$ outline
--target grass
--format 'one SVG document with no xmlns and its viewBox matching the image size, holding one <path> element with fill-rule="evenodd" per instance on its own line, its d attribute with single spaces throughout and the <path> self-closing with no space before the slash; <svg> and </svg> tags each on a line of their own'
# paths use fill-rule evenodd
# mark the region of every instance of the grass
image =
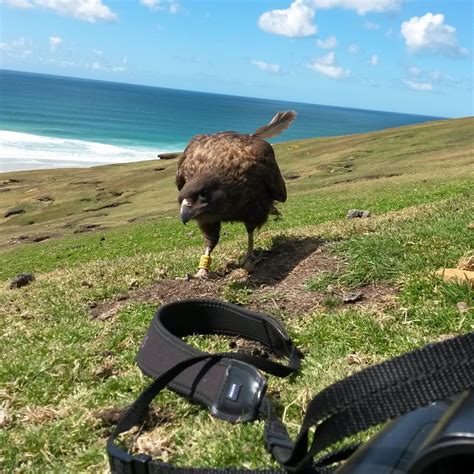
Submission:
<svg viewBox="0 0 474 474">
<path fill-rule="evenodd" d="M 195 225 L 184 227 L 178 223 L 173 183 L 174 163 L 149 162 L 79 170 L 59 170 L 2 174 L 0 182 L 15 178 L 21 181 L 4 184 L 5 209 L 21 205 L 27 212 L 5 219 L 0 234 L 2 240 L 0 277 L 4 283 L 0 295 L 3 350 L 0 357 L 1 408 L 7 419 L 0 433 L 0 470 L 7 472 L 88 472 L 106 469 L 105 441 L 112 427 L 97 414 L 107 408 L 122 408 L 132 402 L 149 381 L 137 369 L 134 358 L 156 306 L 142 301 L 130 301 L 112 318 L 103 320 L 91 318 L 90 307 L 127 292 L 194 271 L 202 241 Z M 472 130 L 473 118 L 438 122 L 360 135 L 280 144 L 275 148 L 283 173 L 297 174 L 300 178 L 287 180 L 290 199 L 281 209 L 285 219 L 268 223 L 257 239 L 258 248 L 269 249 L 280 239 L 319 238 L 326 242 L 321 252 L 344 263 L 332 268 L 313 268 L 301 285 L 308 293 L 321 295 L 321 305 L 294 315 L 269 304 L 267 310 L 281 318 L 293 339 L 306 355 L 300 375 L 284 381 L 269 376 L 269 392 L 293 435 L 297 432 L 307 402 L 323 387 L 363 367 L 448 336 L 474 330 L 473 291 L 469 286 L 442 282 L 433 272 L 440 267 L 452 267 L 472 248 L 474 214 L 472 194 L 473 150 Z M 154 404 L 165 421 L 158 429 L 148 429 L 139 439 L 138 447 L 179 465 L 260 467 L 273 465 L 262 444 L 262 422 L 232 426 L 209 416 L 208 412 L 166 391 Z M 244 254 L 245 239 L 242 225 L 227 225 L 212 265 L 222 268 Z M 271 297 L 278 287 L 255 288 L 248 282 L 229 282 L 215 296 L 251 307 L 258 291 Z M 390 289 L 390 302 L 376 298 L 363 304 L 343 305 L 331 289 L 363 289 L 371 287 Z M 35 271 L 36 282 L 18 290 L 8 289 L 9 278 L 22 271 Z M 206 350 L 227 350 L 229 342 L 220 338 L 192 338 L 188 341 Z M 43 242 L 10 244 L 12 237 L 48 233 L 52 236 Z M 119 199 L 130 203 L 107 209 L 108 215 L 83 209 Z M 345 220 L 349 208 L 370 209 L 370 219 Z M 87 222 L 101 225 L 91 233 L 73 233 Z M 55 201 L 37 201 L 47 191 Z"/>
</svg>

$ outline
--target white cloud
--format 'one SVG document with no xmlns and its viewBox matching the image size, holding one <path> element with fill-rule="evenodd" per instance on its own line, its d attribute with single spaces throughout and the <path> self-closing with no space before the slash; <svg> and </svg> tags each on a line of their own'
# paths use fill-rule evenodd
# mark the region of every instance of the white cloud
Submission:
<svg viewBox="0 0 474 474">
<path fill-rule="evenodd" d="M 296 0 L 286 9 L 273 10 L 263 13 L 259 18 L 258 23 L 259 27 L 264 31 L 269 33 L 291 37 L 301 37 L 313 35 L 317 33 L 317 27 L 313 24 L 313 20 L 315 12 L 314 8 L 309 7 L 304 0 Z"/>
<path fill-rule="evenodd" d="M 379 58 L 377 54 L 372 54 L 369 60 L 369 64 L 372 66 L 377 66 L 375 65 L 379 64 Z"/>
<path fill-rule="evenodd" d="M 401 33 L 405 39 L 407 48 L 414 52 L 425 50 L 431 50 L 432 52 L 455 56 L 468 54 L 468 50 L 459 46 L 456 34 L 456 29 L 449 25 L 444 25 L 444 15 L 439 13 L 435 15 L 428 13 L 421 17 L 413 17 L 409 20 L 402 23 L 401 28 Z"/>
<path fill-rule="evenodd" d="M 378 24 L 373 22 L 371 22 L 367 20 L 367 21 L 364 22 L 364 27 L 369 30 L 378 30 L 382 27 Z"/>
<path fill-rule="evenodd" d="M 178 1 L 174 0 L 140 0 L 140 4 L 152 10 L 156 10 L 165 11 L 171 14 L 177 14 L 181 8 L 181 6 Z"/>
<path fill-rule="evenodd" d="M 352 54 L 356 54 L 360 52 L 360 48 L 358 44 L 354 43 L 353 43 L 348 46 L 348 52 Z"/>
<path fill-rule="evenodd" d="M 264 31 L 269 33 L 291 37 L 298 37 L 311 36 L 317 33 L 318 29 L 313 20 L 317 9 L 329 9 L 338 7 L 356 11 L 360 16 L 370 12 L 384 12 L 398 9 L 402 0 L 294 0 L 288 8 L 268 11 L 261 15 L 258 22 L 259 27 Z M 139 0 L 142 2 L 155 2 L 161 0 Z"/>
<path fill-rule="evenodd" d="M 420 91 L 432 91 L 434 86 L 430 83 L 424 83 L 416 82 L 411 80 L 403 79 L 402 82 L 408 87 L 413 90 Z"/>
<path fill-rule="evenodd" d="M 267 72 L 274 74 L 276 74 L 280 72 L 280 66 L 276 64 L 266 63 L 268 62 L 257 60 L 252 60 L 251 63 L 261 70 Z"/>
<path fill-rule="evenodd" d="M 62 38 L 55 36 L 50 36 L 49 39 L 50 48 L 51 52 L 54 52 L 57 48 L 63 41 Z"/>
<path fill-rule="evenodd" d="M 316 45 L 318 48 L 325 49 L 333 49 L 337 47 L 338 43 L 338 42 L 335 36 L 330 36 L 323 40 L 319 39 L 316 40 Z"/>
<path fill-rule="evenodd" d="M 108 6 L 104 5 L 101 0 L 5 0 L 8 5 L 15 8 L 42 8 L 51 10 L 61 15 L 68 16 L 84 21 L 94 23 L 97 21 L 114 21 L 118 19 L 117 15 L 110 10 Z"/>
<path fill-rule="evenodd" d="M 333 51 L 326 55 L 315 59 L 312 64 L 308 65 L 310 69 L 332 79 L 340 79 L 346 77 L 350 75 L 350 71 L 343 68 L 337 64 L 335 54 Z"/>
<path fill-rule="evenodd" d="M 370 12 L 378 13 L 382 12 L 395 10 L 399 8 L 402 0 L 311 0 L 315 8 L 326 9 L 338 7 L 351 10 L 355 10 L 360 16 Z"/>
<path fill-rule="evenodd" d="M 19 59 L 24 59 L 32 54 L 32 42 L 30 38 L 21 37 L 15 40 L 14 40 L 9 43 L 0 43 L 0 51 L 7 55 L 7 56 Z"/>
</svg>

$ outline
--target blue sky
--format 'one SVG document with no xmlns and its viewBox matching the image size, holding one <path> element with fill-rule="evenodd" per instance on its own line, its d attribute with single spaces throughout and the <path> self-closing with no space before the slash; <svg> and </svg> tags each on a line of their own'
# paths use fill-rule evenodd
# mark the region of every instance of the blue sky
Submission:
<svg viewBox="0 0 474 474">
<path fill-rule="evenodd" d="M 271 1 L 191 0 L 1 0 L 1 20 L 0 54 L 1 68 L 192 90 L 350 107 L 452 117 L 473 115 L 473 0 L 293 0 Z"/>
</svg>

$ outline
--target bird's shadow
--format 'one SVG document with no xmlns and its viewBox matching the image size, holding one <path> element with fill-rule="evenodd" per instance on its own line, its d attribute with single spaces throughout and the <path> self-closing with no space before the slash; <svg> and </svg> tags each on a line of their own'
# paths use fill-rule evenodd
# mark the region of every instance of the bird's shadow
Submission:
<svg viewBox="0 0 474 474">
<path fill-rule="evenodd" d="M 303 238 L 298 238 L 282 236 L 278 236 L 273 239 L 273 243 L 270 250 L 259 252 L 257 256 L 259 260 L 249 278 L 248 281 L 252 286 L 269 285 L 273 285 L 285 279 L 288 275 L 299 263 L 310 255 L 326 242 L 322 239 L 313 237 Z"/>
</svg>

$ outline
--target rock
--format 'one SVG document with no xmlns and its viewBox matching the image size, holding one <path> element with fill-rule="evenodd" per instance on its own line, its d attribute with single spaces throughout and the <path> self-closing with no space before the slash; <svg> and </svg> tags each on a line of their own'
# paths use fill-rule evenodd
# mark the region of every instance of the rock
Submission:
<svg viewBox="0 0 474 474">
<path fill-rule="evenodd" d="M 357 218 L 367 218 L 371 216 L 370 211 L 366 210 L 349 209 L 347 213 L 347 217 L 348 219 Z"/>
<path fill-rule="evenodd" d="M 162 160 L 164 160 L 180 158 L 183 152 L 172 152 L 168 153 L 161 153 L 156 156 Z"/>
<path fill-rule="evenodd" d="M 29 284 L 35 280 L 35 276 L 31 273 L 21 273 L 14 277 L 14 278 L 10 283 L 10 289 L 20 288 Z"/>
<path fill-rule="evenodd" d="M 345 304 L 353 303 L 359 301 L 364 298 L 363 297 L 363 293 L 359 291 L 355 292 L 347 293 L 345 293 L 342 298 L 342 302 Z"/>
<path fill-rule="evenodd" d="M 18 206 L 7 210 L 7 211 L 4 215 L 5 218 L 10 216 L 24 213 L 25 211 L 23 207 Z"/>
</svg>

